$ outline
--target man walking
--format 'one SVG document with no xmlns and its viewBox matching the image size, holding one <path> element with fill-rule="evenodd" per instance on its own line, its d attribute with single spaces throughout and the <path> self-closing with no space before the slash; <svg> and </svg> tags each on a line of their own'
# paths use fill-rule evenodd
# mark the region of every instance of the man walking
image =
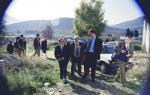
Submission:
<svg viewBox="0 0 150 95">
<path fill-rule="evenodd" d="M 15 55 L 19 56 L 20 57 L 21 57 L 20 48 L 19 41 L 20 37 L 16 37 L 16 41 L 14 43 L 14 51 Z"/>
<path fill-rule="evenodd" d="M 35 51 L 36 52 L 32 55 L 35 56 L 37 55 L 39 58 L 40 54 L 40 35 L 38 34 L 36 34 L 36 38 L 35 38 L 33 43 Z"/>
<path fill-rule="evenodd" d="M 127 64 L 131 56 L 132 57 L 133 56 L 134 48 L 134 44 L 132 42 L 131 37 L 128 37 L 127 35 L 123 41 L 118 44 L 118 53 L 117 60 L 116 60 L 118 64 L 118 68 L 116 78 L 115 76 L 115 80 L 119 82 L 120 82 L 123 86 L 126 81 L 126 76 L 125 67 Z"/>
<path fill-rule="evenodd" d="M 11 40 L 7 46 L 7 51 L 9 54 L 13 54 L 14 48 L 14 46 Z"/>
<path fill-rule="evenodd" d="M 25 42 L 24 39 L 25 39 L 23 35 L 20 35 L 19 43 L 20 47 L 20 50 L 19 48 L 21 56 L 25 56 L 25 52 L 24 43 Z"/>
<path fill-rule="evenodd" d="M 89 73 L 89 68 L 91 68 L 91 74 L 92 82 L 95 82 L 95 76 L 96 66 L 97 60 L 101 59 L 100 58 L 100 54 L 102 49 L 102 40 L 97 37 L 96 34 L 96 30 L 95 29 L 91 29 L 87 32 L 90 34 L 91 38 L 89 38 L 87 45 L 86 53 L 85 58 L 85 62 L 84 66 L 85 64 L 84 68 L 85 72 L 84 73 L 84 77 L 86 77 Z"/>
<path fill-rule="evenodd" d="M 71 63 L 72 61 L 71 68 L 71 78 L 73 81 L 74 77 L 75 68 L 77 65 L 78 69 L 77 71 L 79 76 L 81 76 L 81 62 L 83 53 L 83 49 L 80 43 L 79 42 L 79 38 L 80 37 L 76 36 L 74 38 L 74 43 L 71 44 Z"/>
<path fill-rule="evenodd" d="M 67 80 L 66 81 L 67 74 L 67 68 L 68 62 L 70 58 L 70 51 L 68 49 L 67 45 L 65 45 L 65 43 L 64 39 L 59 39 L 59 45 L 55 47 L 55 49 L 54 54 L 57 60 L 58 60 L 60 71 L 60 79 L 63 79 L 65 83 Z"/>
</svg>

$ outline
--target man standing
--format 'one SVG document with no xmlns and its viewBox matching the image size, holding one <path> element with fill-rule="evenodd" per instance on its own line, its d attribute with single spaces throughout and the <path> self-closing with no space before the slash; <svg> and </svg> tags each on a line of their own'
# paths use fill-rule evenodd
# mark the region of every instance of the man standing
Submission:
<svg viewBox="0 0 150 95">
<path fill-rule="evenodd" d="M 13 46 L 12 42 L 11 40 L 7 46 L 7 51 L 9 54 L 13 54 L 14 48 L 14 44 Z"/>
<path fill-rule="evenodd" d="M 20 35 L 19 43 L 20 47 L 20 50 L 19 48 L 21 56 L 24 55 L 25 55 L 24 42 L 24 36 L 22 35 Z"/>
<path fill-rule="evenodd" d="M 38 34 L 36 34 L 36 38 L 35 38 L 33 43 L 35 51 L 36 52 L 32 55 L 35 56 L 37 55 L 39 58 L 40 54 L 40 35 Z"/>
<path fill-rule="evenodd" d="M 48 49 L 47 43 L 47 39 L 45 38 L 41 43 L 41 49 L 43 53 L 45 56 L 45 58 L 49 58 L 47 56 L 47 52 L 46 52 Z"/>
<path fill-rule="evenodd" d="M 57 60 L 58 60 L 60 71 L 60 79 L 63 79 L 65 83 L 67 80 L 66 81 L 67 72 L 67 68 L 68 62 L 70 58 L 70 51 L 68 49 L 67 45 L 65 45 L 65 43 L 64 39 L 59 39 L 59 45 L 55 47 L 55 49 L 54 54 Z"/>
<path fill-rule="evenodd" d="M 16 37 L 16 41 L 14 43 L 14 52 L 17 56 L 21 57 L 20 48 L 19 41 L 20 37 Z"/>
<path fill-rule="evenodd" d="M 117 47 L 118 47 L 118 51 L 117 60 L 116 60 L 118 64 L 118 68 L 116 78 L 115 76 L 115 80 L 119 82 L 120 82 L 123 86 L 126 81 L 126 76 L 125 67 L 127 64 L 131 56 L 132 57 L 133 56 L 134 48 L 134 44 L 132 42 L 131 37 L 127 37 L 129 36 L 125 37 L 125 41 L 124 39 L 123 41 L 119 43 Z"/>
<path fill-rule="evenodd" d="M 74 75 L 76 64 L 78 68 L 77 72 L 78 70 L 78 75 L 81 76 L 81 62 L 83 53 L 83 49 L 80 43 L 79 42 L 79 38 L 80 37 L 76 36 L 74 38 L 74 43 L 71 44 L 71 63 L 72 61 L 71 68 L 71 79 L 74 79 Z"/>
<path fill-rule="evenodd" d="M 100 54 L 102 50 L 102 40 L 97 37 L 96 34 L 96 30 L 95 29 L 91 29 L 88 31 L 91 37 L 92 38 L 89 38 L 87 45 L 86 53 L 85 58 L 85 62 L 84 66 L 85 64 L 84 68 L 85 72 L 84 73 L 84 77 L 86 77 L 89 73 L 89 68 L 91 68 L 91 74 L 92 82 L 95 82 L 95 76 L 96 66 L 97 60 L 101 59 L 100 58 Z"/>
</svg>

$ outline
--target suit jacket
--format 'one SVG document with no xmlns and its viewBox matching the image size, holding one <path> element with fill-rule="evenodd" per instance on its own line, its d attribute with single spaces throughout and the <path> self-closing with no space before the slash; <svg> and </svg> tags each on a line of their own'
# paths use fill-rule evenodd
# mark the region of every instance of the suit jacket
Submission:
<svg viewBox="0 0 150 95">
<path fill-rule="evenodd" d="M 58 59 L 63 57 L 65 61 L 69 61 L 70 57 L 70 51 L 68 46 L 66 45 L 65 44 L 62 50 L 60 45 L 57 46 L 55 48 L 54 54 L 56 59 L 58 60 Z"/>
<path fill-rule="evenodd" d="M 127 49 L 126 50 L 125 41 L 124 40 L 120 42 L 117 47 L 118 51 L 117 49 L 118 56 L 117 60 L 118 59 L 124 62 L 128 62 L 129 58 L 132 57 L 134 50 L 134 44 L 132 43 L 129 44 L 129 48 Z M 122 49 L 123 50 L 127 51 L 124 53 L 122 53 Z M 128 57 L 125 55 L 130 54 L 130 56 Z"/>
<path fill-rule="evenodd" d="M 100 54 L 102 50 L 102 40 L 97 37 L 96 37 L 94 45 L 94 52 L 95 54 L 97 59 L 100 59 Z"/>
<path fill-rule="evenodd" d="M 40 47 L 40 38 L 38 39 L 39 38 L 35 38 L 33 43 L 34 47 L 35 48 Z"/>
<path fill-rule="evenodd" d="M 124 40 L 120 42 L 119 41 L 118 47 L 118 51 L 119 53 L 123 50 L 125 49 L 125 41 Z M 129 45 L 129 49 L 128 50 L 131 55 L 133 54 L 134 50 L 134 43 L 132 41 Z"/>
<path fill-rule="evenodd" d="M 71 50 L 70 48 L 71 54 L 71 61 L 73 61 L 74 57 L 74 55 L 75 43 L 72 43 L 71 46 Z M 78 58 L 82 58 L 83 56 L 83 46 L 80 42 L 79 44 L 81 48 L 80 51 L 80 57 Z"/>
<path fill-rule="evenodd" d="M 45 42 L 46 41 L 42 41 L 41 46 L 42 51 L 43 50 L 47 50 L 48 49 L 47 46 L 47 41 Z"/>
</svg>

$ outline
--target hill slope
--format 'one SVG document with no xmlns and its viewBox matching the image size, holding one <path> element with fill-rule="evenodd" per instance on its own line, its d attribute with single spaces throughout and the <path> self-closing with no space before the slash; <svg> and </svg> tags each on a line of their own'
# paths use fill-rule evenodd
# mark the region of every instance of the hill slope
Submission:
<svg viewBox="0 0 150 95">
<path fill-rule="evenodd" d="M 122 29 L 126 29 L 129 28 L 133 30 L 138 29 L 138 30 L 142 30 L 143 29 L 144 17 L 140 17 L 138 18 L 137 18 L 133 20 L 124 22 L 113 26 L 113 27 Z"/>
<path fill-rule="evenodd" d="M 12 32 L 21 31 L 22 32 L 32 30 L 39 30 L 39 31 L 43 29 L 48 25 L 51 25 L 51 22 L 47 20 L 34 20 L 32 21 L 28 21 L 16 23 L 8 25 L 6 25 L 6 28 L 8 32 Z"/>
<path fill-rule="evenodd" d="M 70 18 L 64 17 L 65 18 L 60 18 L 52 20 L 34 20 L 22 22 L 12 24 L 8 25 L 6 25 L 6 28 L 8 32 L 15 32 L 20 31 L 21 33 L 25 33 L 23 32 L 28 31 L 27 34 L 30 34 L 29 30 L 30 31 L 34 31 L 34 33 L 38 32 L 42 30 L 48 25 L 50 25 L 53 29 L 55 33 L 61 34 L 62 32 L 66 34 L 64 35 L 71 34 L 72 28 L 73 30 L 73 22 L 74 18 Z M 144 19 L 143 17 L 139 17 L 139 18 L 129 21 L 125 22 L 112 26 L 108 26 L 107 24 L 104 30 L 104 33 L 111 33 L 120 34 L 124 34 L 126 29 L 129 28 L 133 30 L 138 29 L 138 30 L 142 30 L 143 28 L 143 23 Z"/>
</svg>

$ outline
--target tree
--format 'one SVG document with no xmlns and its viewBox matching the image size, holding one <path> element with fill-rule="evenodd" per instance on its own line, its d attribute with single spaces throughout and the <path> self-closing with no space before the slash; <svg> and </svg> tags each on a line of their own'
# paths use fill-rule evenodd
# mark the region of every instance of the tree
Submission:
<svg viewBox="0 0 150 95">
<path fill-rule="evenodd" d="M 140 31 L 136 30 L 134 32 L 134 37 L 138 37 L 139 36 L 139 32 Z"/>
<path fill-rule="evenodd" d="M 124 36 L 128 36 L 133 37 L 134 35 L 133 31 L 132 31 L 128 28 L 126 31 L 126 35 Z"/>
<path fill-rule="evenodd" d="M 103 4 L 101 0 L 91 0 L 88 2 L 82 0 L 79 8 L 76 9 L 75 13 L 76 13 L 73 25 L 73 33 L 78 35 L 82 37 L 83 36 L 85 35 L 85 31 L 86 31 L 92 28 L 96 29 L 97 33 L 96 32 L 97 36 L 100 36 L 102 32 L 103 31 L 105 26 L 104 15 L 104 11 L 102 9 L 102 4 Z"/>
<path fill-rule="evenodd" d="M 51 39 L 53 38 L 53 30 L 50 25 L 47 25 L 45 29 L 42 31 L 42 35 L 44 38 Z"/>
</svg>

